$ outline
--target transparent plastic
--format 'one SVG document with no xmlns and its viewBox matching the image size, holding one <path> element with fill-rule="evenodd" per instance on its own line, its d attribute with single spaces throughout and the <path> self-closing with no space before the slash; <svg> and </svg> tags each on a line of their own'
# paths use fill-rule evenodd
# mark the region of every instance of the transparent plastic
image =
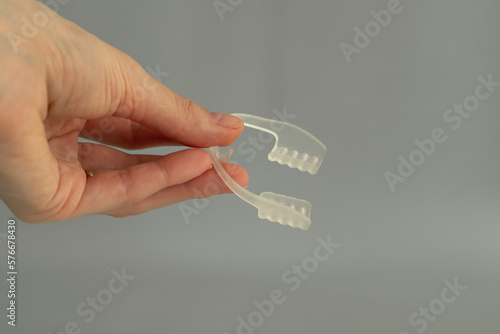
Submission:
<svg viewBox="0 0 500 334">
<path fill-rule="evenodd" d="M 277 139 L 275 145 L 268 155 L 268 159 L 301 171 L 307 171 L 314 176 L 319 169 L 326 153 L 326 146 L 314 136 L 301 128 L 292 124 L 276 120 L 268 119 L 252 115 L 237 113 L 233 115 L 242 120 L 246 126 L 270 133 Z M 221 153 L 219 147 L 215 146 L 209 149 L 214 166 L 220 177 L 233 192 L 241 198 L 258 209 L 258 217 L 264 219 L 304 230 L 308 229 L 311 223 L 311 204 L 307 201 L 270 192 L 263 192 L 259 196 L 242 187 L 235 181 L 231 177 L 222 166 L 222 162 L 228 163 L 234 150 L 230 149 L 227 153 Z"/>
</svg>

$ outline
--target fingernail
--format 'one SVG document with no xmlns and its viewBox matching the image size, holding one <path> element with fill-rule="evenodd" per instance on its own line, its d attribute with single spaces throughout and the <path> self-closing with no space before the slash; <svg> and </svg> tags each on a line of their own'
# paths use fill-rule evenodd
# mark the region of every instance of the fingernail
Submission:
<svg viewBox="0 0 500 334">
<path fill-rule="evenodd" d="M 223 127 L 231 129 L 235 129 L 239 128 L 244 125 L 243 121 L 236 117 L 228 114 L 213 112 L 211 116 L 215 123 L 220 126 Z"/>
</svg>

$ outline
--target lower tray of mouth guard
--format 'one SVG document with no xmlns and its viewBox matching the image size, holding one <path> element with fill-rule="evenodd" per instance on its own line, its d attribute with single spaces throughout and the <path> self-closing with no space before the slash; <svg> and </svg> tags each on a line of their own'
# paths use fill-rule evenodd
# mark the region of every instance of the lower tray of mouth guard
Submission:
<svg viewBox="0 0 500 334">
<path fill-rule="evenodd" d="M 304 230 L 308 229 L 311 223 L 310 217 L 311 209 L 311 204 L 307 201 L 283 195 L 268 192 L 264 192 L 259 196 L 249 191 L 242 187 L 235 181 L 231 177 L 223 167 L 221 162 L 229 162 L 229 158 L 233 151 L 232 149 L 227 153 L 221 153 L 218 146 L 209 148 L 214 166 L 219 175 L 229 188 L 237 195 L 244 200 L 258 209 L 258 217 L 264 219 Z"/>
</svg>

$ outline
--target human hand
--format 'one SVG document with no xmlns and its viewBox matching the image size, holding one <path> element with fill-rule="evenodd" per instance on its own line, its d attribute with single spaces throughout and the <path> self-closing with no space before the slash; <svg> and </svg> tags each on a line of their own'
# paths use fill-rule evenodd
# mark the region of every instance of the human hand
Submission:
<svg viewBox="0 0 500 334">
<path fill-rule="evenodd" d="M 130 155 L 104 144 L 130 149 L 136 149 L 165 145 L 182 145 L 194 147 L 229 146 L 243 131 L 243 122 L 230 115 L 212 113 L 170 90 L 151 76 L 128 56 L 58 15 L 40 3 L 32 0 L 0 0 L 0 57 L 2 64 L 0 81 L 0 197 L 18 218 L 27 222 L 60 221 L 80 216 L 99 213 L 120 217 L 137 214 L 200 196 L 206 197 L 230 191 L 222 182 L 212 167 L 209 154 L 202 149 L 189 149 L 163 156 L 145 155 Z M 23 18 L 30 18 L 45 12 L 49 22 L 31 37 L 23 36 Z M 226 169 L 242 187 L 248 183 L 248 175 L 242 167 L 226 164 Z M 101 143 L 78 143 L 79 135 Z M 93 176 L 87 176 L 85 170 L 93 170 Z"/>
</svg>

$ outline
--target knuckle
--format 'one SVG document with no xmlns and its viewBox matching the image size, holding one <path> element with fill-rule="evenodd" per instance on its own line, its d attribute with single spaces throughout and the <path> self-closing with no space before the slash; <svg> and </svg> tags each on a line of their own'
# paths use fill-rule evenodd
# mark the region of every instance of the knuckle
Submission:
<svg viewBox="0 0 500 334">
<path fill-rule="evenodd" d="M 117 176 L 118 174 L 119 184 L 121 185 L 120 189 L 121 195 L 123 199 L 123 205 L 125 206 L 133 204 L 133 202 L 130 196 L 130 195 L 132 191 L 133 183 L 130 176 L 129 171 L 125 170 L 119 170 Z"/>
<path fill-rule="evenodd" d="M 194 113 L 194 103 L 189 99 L 180 95 L 175 96 L 177 108 L 183 116 L 187 116 Z"/>
<path fill-rule="evenodd" d="M 171 185 L 170 174 L 169 176 L 168 166 L 160 160 L 157 160 L 152 162 L 156 168 L 154 172 L 155 177 L 157 177 L 159 183 L 163 185 L 165 188 L 170 186 Z"/>
<path fill-rule="evenodd" d="M 202 121 L 204 109 L 189 99 L 180 95 L 176 94 L 175 97 L 175 105 L 177 112 L 175 115 L 175 121 L 172 125 L 173 129 L 173 133 L 172 137 L 176 137 L 180 133 L 190 127 L 190 128 L 195 127 L 201 123 Z"/>
<path fill-rule="evenodd" d="M 202 108 L 188 98 L 176 94 L 175 101 L 178 112 L 177 116 L 178 118 L 179 124 L 191 124 L 189 125 L 197 124 L 199 121 L 200 112 Z"/>
</svg>

